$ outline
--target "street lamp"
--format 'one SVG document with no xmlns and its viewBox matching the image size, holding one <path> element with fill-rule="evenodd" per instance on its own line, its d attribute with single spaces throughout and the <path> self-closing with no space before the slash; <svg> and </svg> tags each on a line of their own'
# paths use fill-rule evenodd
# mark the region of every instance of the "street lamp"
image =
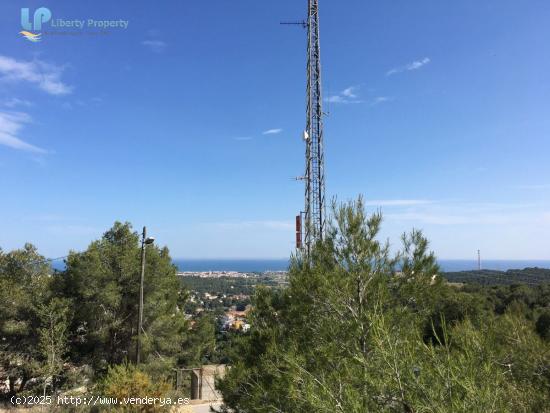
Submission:
<svg viewBox="0 0 550 413">
<path fill-rule="evenodd" d="M 143 293 L 144 287 L 145 265 L 145 246 L 151 244 L 156 240 L 152 237 L 146 237 L 146 228 L 144 225 L 143 229 L 141 245 L 141 266 L 140 289 L 139 305 L 138 326 L 138 333 L 136 345 L 136 364 L 140 363 L 141 337 L 142 326 L 143 318 Z"/>
</svg>

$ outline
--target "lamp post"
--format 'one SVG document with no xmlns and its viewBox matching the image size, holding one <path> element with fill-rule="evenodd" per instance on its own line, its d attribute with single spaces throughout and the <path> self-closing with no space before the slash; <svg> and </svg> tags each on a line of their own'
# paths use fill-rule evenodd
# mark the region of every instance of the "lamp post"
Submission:
<svg viewBox="0 0 550 413">
<path fill-rule="evenodd" d="M 144 287 L 145 265 L 145 251 L 146 245 L 152 244 L 154 242 L 154 238 L 146 236 L 146 228 L 144 225 L 143 229 L 141 245 L 141 265 L 140 288 L 139 304 L 138 327 L 138 332 L 136 346 L 136 364 L 140 363 L 141 340 L 141 336 L 143 317 L 143 297 Z"/>
</svg>

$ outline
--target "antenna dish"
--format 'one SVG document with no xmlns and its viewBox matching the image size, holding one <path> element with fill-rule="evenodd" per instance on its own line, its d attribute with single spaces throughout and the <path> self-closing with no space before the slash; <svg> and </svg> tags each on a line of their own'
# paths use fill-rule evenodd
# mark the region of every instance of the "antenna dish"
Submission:
<svg viewBox="0 0 550 413">
<path fill-rule="evenodd" d="M 306 141 L 309 139 L 309 135 L 307 131 L 304 131 L 303 134 L 303 140 Z"/>
</svg>

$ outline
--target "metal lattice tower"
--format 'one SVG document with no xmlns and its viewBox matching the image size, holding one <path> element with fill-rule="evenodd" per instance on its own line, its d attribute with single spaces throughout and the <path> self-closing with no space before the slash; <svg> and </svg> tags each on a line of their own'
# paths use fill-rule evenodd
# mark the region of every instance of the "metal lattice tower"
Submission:
<svg viewBox="0 0 550 413">
<path fill-rule="evenodd" d="M 322 96 L 319 26 L 318 0 L 308 0 L 308 12 L 307 27 L 308 31 L 307 60 L 307 108 L 306 129 L 304 135 L 306 143 L 305 197 L 304 242 L 308 255 L 316 241 L 323 239 L 325 228 L 325 187 L 324 164 Z"/>
</svg>

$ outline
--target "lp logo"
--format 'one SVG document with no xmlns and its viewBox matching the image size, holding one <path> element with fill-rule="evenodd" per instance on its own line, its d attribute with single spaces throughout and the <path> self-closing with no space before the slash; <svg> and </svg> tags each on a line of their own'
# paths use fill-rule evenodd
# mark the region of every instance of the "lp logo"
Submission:
<svg viewBox="0 0 550 413">
<path fill-rule="evenodd" d="M 32 24 L 29 18 L 29 8 L 21 8 L 21 24 L 24 30 L 31 30 L 40 31 L 42 28 L 42 24 L 47 22 L 51 19 L 52 15 L 50 9 L 43 7 L 39 7 L 34 13 L 33 20 L 34 20 Z"/>
</svg>

